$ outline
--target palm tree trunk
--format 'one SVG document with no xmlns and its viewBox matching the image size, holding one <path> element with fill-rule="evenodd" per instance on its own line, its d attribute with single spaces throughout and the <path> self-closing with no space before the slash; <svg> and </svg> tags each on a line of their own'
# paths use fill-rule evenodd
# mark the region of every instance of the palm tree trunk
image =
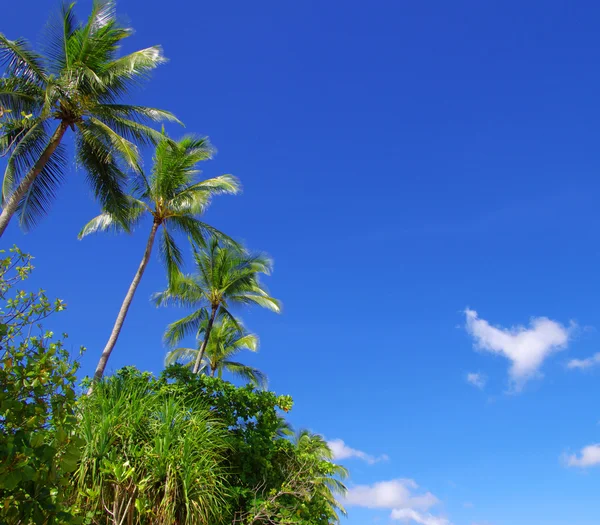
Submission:
<svg viewBox="0 0 600 525">
<path fill-rule="evenodd" d="M 197 374 L 203 357 L 206 349 L 212 328 L 216 315 L 218 309 L 218 305 L 216 306 L 213 305 L 212 308 L 211 316 L 208 322 L 206 331 L 205 336 L 203 341 L 195 363 L 193 370 L 193 374 Z"/>
<path fill-rule="evenodd" d="M 51 138 L 48 144 L 39 158 L 4 204 L 0 217 L 0 237 L 3 235 L 10 221 L 17 210 L 19 204 L 35 180 L 44 168 L 51 157 L 61 142 L 64 135 L 68 128 L 68 124 L 61 121 Z"/>
<path fill-rule="evenodd" d="M 129 308 L 133 299 L 134 295 L 149 261 L 156 234 L 159 227 L 160 223 L 154 221 L 142 260 L 131 284 L 126 295 L 120 310 L 108 341 L 102 353 L 95 372 L 93 380 L 95 382 L 99 381 L 102 377 L 106 367 L 108 360 L 120 334 L 123 325 Z M 91 385 L 88 394 L 93 390 Z"/>
</svg>

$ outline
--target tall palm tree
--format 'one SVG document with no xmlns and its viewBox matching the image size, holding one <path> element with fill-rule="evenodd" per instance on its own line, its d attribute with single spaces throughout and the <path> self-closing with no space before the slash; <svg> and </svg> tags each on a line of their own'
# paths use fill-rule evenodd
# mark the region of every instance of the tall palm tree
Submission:
<svg viewBox="0 0 600 525">
<path fill-rule="evenodd" d="M 132 35 L 133 29 L 120 26 L 116 20 L 114 0 L 93 0 L 92 11 L 86 23 L 77 22 L 73 5 L 64 4 L 59 16 L 49 24 L 43 53 L 34 52 L 24 39 L 10 40 L 0 32 L 0 65 L 4 65 L 5 76 L 0 79 L 0 105 L 6 118 L 0 134 L 0 154 L 8 158 L 2 186 L 2 211 L 0 215 L 0 237 L 4 233 L 13 215 L 18 211 L 21 228 L 28 229 L 45 213 L 64 175 L 65 153 L 61 144 L 68 129 L 74 132 L 77 163 L 87 171 L 88 181 L 103 207 L 116 213 L 125 212 L 127 204 L 122 191 L 127 166 L 139 171 L 139 155 L 135 143 L 156 143 L 160 138 L 160 133 L 149 127 L 148 123 L 166 120 L 178 121 L 170 112 L 125 103 L 128 94 L 145 80 L 156 67 L 166 61 L 158 45 L 118 57 L 121 41 Z"/>
<path fill-rule="evenodd" d="M 205 353 L 217 312 L 234 320 L 229 310 L 230 306 L 236 304 L 255 304 L 280 313 L 280 303 L 269 295 L 259 280 L 259 274 L 270 274 L 272 265 L 271 261 L 263 255 L 253 255 L 238 246 L 220 243 L 218 238 L 212 238 L 207 248 L 194 249 L 194 261 L 197 272 L 193 275 L 177 275 L 167 290 L 155 295 L 156 305 L 174 303 L 188 307 L 197 308 L 194 312 L 180 320 L 171 327 L 169 339 L 174 344 L 178 343 L 182 338 L 193 333 L 198 334 L 206 315 L 205 307 L 210 309 L 203 339 L 194 364 L 193 373 L 198 373 Z"/>
<path fill-rule="evenodd" d="M 98 363 L 94 376 L 95 382 L 102 377 L 108 360 L 116 343 L 135 293 L 148 263 L 158 230 L 162 228 L 160 243 L 160 253 L 165 264 L 170 282 L 177 277 L 182 260 L 182 254 L 172 234 L 176 232 L 185 234 L 197 244 L 204 245 L 207 234 L 228 239 L 224 234 L 196 218 L 204 213 L 210 204 L 212 197 L 219 194 L 235 194 L 241 189 L 238 180 L 229 174 L 194 183 L 198 162 L 211 158 L 212 150 L 207 139 L 189 136 L 175 142 L 164 136 L 156 148 L 151 172 L 149 176 L 142 172 L 137 174 L 132 184 L 132 192 L 127 197 L 127 206 L 124 214 L 115 215 L 112 211 L 106 210 L 87 224 L 78 235 L 80 239 L 89 234 L 109 230 L 130 232 L 144 216 L 151 218 L 152 223 L 144 254 L 120 309 L 112 331 Z"/>
<path fill-rule="evenodd" d="M 225 315 L 219 315 L 212 326 L 211 336 L 206 347 L 204 356 L 199 369 L 212 377 L 217 375 L 220 379 L 225 371 L 240 377 L 255 385 L 265 388 L 267 383 L 267 376 L 258 369 L 233 360 L 231 359 L 243 350 L 249 350 L 256 353 L 258 349 L 258 336 L 247 332 L 239 321 L 235 321 Z M 175 348 L 168 353 L 165 360 L 167 366 L 180 360 L 187 361 L 189 366 L 193 366 L 197 358 L 203 341 L 198 338 L 198 348 Z M 205 331 L 209 317 L 208 310 L 204 310 L 201 332 Z M 166 335 L 167 341 L 170 332 L 180 321 L 176 321 L 168 327 Z"/>
</svg>

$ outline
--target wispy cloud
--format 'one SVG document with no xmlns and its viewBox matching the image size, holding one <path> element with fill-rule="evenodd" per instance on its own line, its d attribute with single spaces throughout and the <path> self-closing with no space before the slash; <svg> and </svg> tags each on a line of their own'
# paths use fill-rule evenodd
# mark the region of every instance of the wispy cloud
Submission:
<svg viewBox="0 0 600 525">
<path fill-rule="evenodd" d="M 466 378 L 467 382 L 472 385 L 479 389 L 483 390 L 487 383 L 487 377 L 479 372 L 475 373 L 474 372 L 466 374 Z"/>
<path fill-rule="evenodd" d="M 583 448 L 578 455 L 576 454 L 566 456 L 566 462 L 567 466 L 585 468 L 600 465 L 600 444 L 593 444 Z"/>
<path fill-rule="evenodd" d="M 600 353 L 597 353 L 592 356 L 588 358 L 584 359 L 573 359 L 568 362 L 567 367 L 570 369 L 586 369 L 595 366 L 600 365 Z"/>
<path fill-rule="evenodd" d="M 404 508 L 406 509 L 394 509 L 391 514 L 391 519 L 416 523 L 420 525 L 451 525 L 448 519 L 430 514 L 421 512 L 411 509 Z"/>
<path fill-rule="evenodd" d="M 418 485 L 413 479 L 394 479 L 394 480 L 378 482 L 372 485 L 358 485 L 349 489 L 344 499 L 345 505 L 372 508 L 391 509 L 391 518 L 397 520 L 424 525 L 452 525 L 446 518 L 432 515 L 429 510 L 440 502 L 431 492 L 421 492 Z"/>
<path fill-rule="evenodd" d="M 482 350 L 501 355 L 512 361 L 509 373 L 513 389 L 518 391 L 529 379 L 540 375 L 539 370 L 544 361 L 549 355 L 566 347 L 569 340 L 571 328 L 567 328 L 560 324 L 545 317 L 533 318 L 530 322 L 530 327 L 518 326 L 506 328 L 492 326 L 488 321 L 479 318 L 477 312 L 466 308 L 466 330 L 474 338 L 476 347 Z"/>
<path fill-rule="evenodd" d="M 360 450 L 349 447 L 342 439 L 336 439 L 327 442 L 334 456 L 334 460 L 342 460 L 352 458 L 358 458 L 370 464 L 376 463 L 380 461 L 385 461 L 389 459 L 388 455 L 374 456 Z"/>
</svg>

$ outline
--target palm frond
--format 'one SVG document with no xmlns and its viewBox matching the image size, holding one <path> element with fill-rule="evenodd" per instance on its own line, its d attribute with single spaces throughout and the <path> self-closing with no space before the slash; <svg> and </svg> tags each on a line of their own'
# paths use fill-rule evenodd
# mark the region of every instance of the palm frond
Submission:
<svg viewBox="0 0 600 525">
<path fill-rule="evenodd" d="M 169 201 L 190 185 L 193 178 L 198 172 L 196 165 L 201 161 L 211 158 L 213 149 L 208 139 L 189 136 L 176 142 L 170 141 L 165 135 L 162 141 L 157 144 L 154 157 L 154 165 L 150 178 L 153 197 L 165 201 Z"/>
<path fill-rule="evenodd" d="M 182 189 L 173 196 L 168 203 L 169 208 L 177 214 L 185 213 L 195 215 L 203 214 L 211 202 L 213 196 L 224 194 L 238 194 L 241 190 L 241 185 L 236 177 L 229 175 L 224 175 L 205 180 Z"/>
<path fill-rule="evenodd" d="M 13 77 L 0 78 L 0 111 L 5 110 L 9 110 L 16 114 L 14 118 L 20 117 L 22 112 L 29 113 L 33 113 L 38 110 L 43 99 L 44 94 L 41 88 L 18 77 L 12 76 Z"/>
<path fill-rule="evenodd" d="M 152 297 L 153 302 L 156 306 L 177 305 L 185 307 L 194 307 L 206 299 L 205 291 L 193 277 L 188 275 L 179 275 L 169 283 L 169 287 L 162 292 L 155 293 Z"/>
<path fill-rule="evenodd" d="M 103 28 L 110 24 L 115 22 L 116 18 L 116 4 L 115 0 L 93 0 L 92 11 L 88 23 L 90 29 L 90 33 L 93 35 Z"/>
<path fill-rule="evenodd" d="M 128 92 L 132 87 L 136 87 L 149 79 L 151 72 L 159 66 L 167 61 L 160 46 L 152 46 L 117 59 L 107 64 L 102 76 L 102 81 L 108 90 L 100 96 L 100 101 L 108 103 L 113 102 L 116 98 Z"/>
<path fill-rule="evenodd" d="M 198 336 L 202 325 L 208 321 L 209 315 L 208 311 L 204 308 L 201 308 L 188 315 L 168 325 L 167 329 L 164 335 L 164 341 L 170 345 L 176 344 L 185 338 L 191 335 Z"/>
<path fill-rule="evenodd" d="M 34 165 L 37 160 L 43 153 L 50 139 L 45 121 L 38 118 L 21 121 L 14 126 L 5 126 L 6 131 L 0 140 L 1 145 L 10 155 L 8 159 L 3 180 L 2 191 L 3 202 L 15 190 L 21 180 Z"/>
<path fill-rule="evenodd" d="M 249 305 L 254 304 L 262 307 L 272 311 L 276 313 L 281 313 L 281 305 L 280 301 L 269 296 L 264 296 L 259 294 L 253 293 L 245 293 L 241 294 L 232 295 L 230 300 L 237 303 Z"/>
<path fill-rule="evenodd" d="M 253 334 L 246 334 L 231 343 L 231 347 L 237 350 L 240 349 L 246 349 L 253 352 L 258 352 L 259 339 L 257 335 Z"/>
<path fill-rule="evenodd" d="M 231 373 L 251 383 L 264 389 L 266 389 L 268 384 L 268 377 L 261 371 L 259 369 L 248 366 L 241 363 L 227 360 L 222 363 L 222 367 Z"/>
<path fill-rule="evenodd" d="M 74 11 L 74 3 L 69 4 L 63 1 L 60 10 L 49 21 L 46 27 L 43 50 L 49 66 L 49 71 L 54 75 L 58 76 L 62 70 L 68 69 L 70 67 L 68 50 L 69 42 L 73 34 L 78 28 L 78 23 Z"/>
<path fill-rule="evenodd" d="M 168 280 L 170 282 L 174 282 L 181 273 L 180 269 L 183 263 L 183 257 L 180 250 L 175 241 L 166 228 L 163 227 L 162 230 L 160 246 L 160 252 L 161 258 L 166 267 Z"/>
<path fill-rule="evenodd" d="M 8 76 L 15 76 L 38 85 L 42 85 L 46 79 L 46 73 L 43 66 L 43 60 L 41 56 L 30 50 L 28 44 L 24 39 L 20 39 L 12 41 L 6 38 L 4 34 L 0 33 L 0 65 L 3 65 Z"/>
<path fill-rule="evenodd" d="M 121 220 L 126 220 L 127 200 L 123 191 L 123 187 L 126 181 L 126 176 L 116 161 L 112 154 L 110 142 L 104 136 L 97 134 L 97 130 L 92 126 L 80 124 L 78 133 L 76 137 L 76 153 L 78 165 L 85 169 L 87 177 L 96 197 L 100 201 L 102 208 Z"/>
<path fill-rule="evenodd" d="M 114 153 L 118 154 L 133 170 L 140 172 L 141 168 L 139 163 L 140 159 L 139 151 L 135 145 L 117 133 L 109 126 L 98 119 L 91 117 L 88 127 L 94 126 L 100 129 L 96 129 L 96 133 L 104 133 L 112 147 Z"/>
<path fill-rule="evenodd" d="M 25 231 L 31 230 L 37 223 L 40 219 L 48 213 L 50 206 L 56 195 L 56 191 L 65 178 L 67 160 L 65 150 L 63 146 L 59 145 L 28 189 L 18 206 L 19 222 L 20 227 Z"/>
<path fill-rule="evenodd" d="M 198 349 L 181 347 L 169 351 L 165 357 L 165 366 L 171 365 L 179 361 L 189 362 L 193 362 L 197 357 L 199 351 Z"/>
</svg>

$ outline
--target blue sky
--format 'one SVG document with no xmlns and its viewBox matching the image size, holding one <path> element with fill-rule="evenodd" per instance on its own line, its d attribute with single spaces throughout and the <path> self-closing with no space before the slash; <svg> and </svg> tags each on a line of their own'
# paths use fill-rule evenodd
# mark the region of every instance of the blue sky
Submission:
<svg viewBox="0 0 600 525">
<path fill-rule="evenodd" d="M 596 2 L 541 1 L 319 2 L 160 2 L 156 0 L 121 0 L 118 11 L 138 30 L 128 50 L 161 43 L 169 60 L 135 101 L 171 110 L 186 122 L 186 131 L 209 135 L 220 153 L 203 167 L 206 177 L 233 172 L 244 184 L 243 196 L 217 198 L 206 219 L 226 232 L 273 256 L 276 272 L 266 281 L 273 294 L 285 302 L 282 316 L 251 310 L 240 313 L 248 326 L 261 337 L 261 354 L 245 358 L 268 373 L 272 389 L 294 396 L 293 424 L 323 433 L 336 447 L 351 470 L 348 525 L 411 523 L 426 525 L 597 525 L 600 449 L 588 448 L 599 441 L 600 366 L 585 360 L 600 351 L 599 270 L 600 77 L 599 6 Z M 80 174 L 73 171 L 48 217 L 33 233 L 23 236 L 13 224 L 2 245 L 15 243 L 36 255 L 36 282 L 67 301 L 70 310 L 51 321 L 55 331 L 68 330 L 73 350 L 84 344 L 83 372 L 91 373 L 143 251 L 149 224 L 130 237 L 96 236 L 77 242 L 76 233 L 98 211 Z M 148 269 L 108 368 L 132 364 L 158 373 L 163 361 L 162 331 L 181 311 L 153 308 L 147 298 L 165 285 L 163 269 L 155 258 Z M 54 1 L 3 4 L 1 30 L 8 36 L 36 39 Z M 85 13 L 90 1 L 80 0 L 79 10 Z"/>
</svg>

